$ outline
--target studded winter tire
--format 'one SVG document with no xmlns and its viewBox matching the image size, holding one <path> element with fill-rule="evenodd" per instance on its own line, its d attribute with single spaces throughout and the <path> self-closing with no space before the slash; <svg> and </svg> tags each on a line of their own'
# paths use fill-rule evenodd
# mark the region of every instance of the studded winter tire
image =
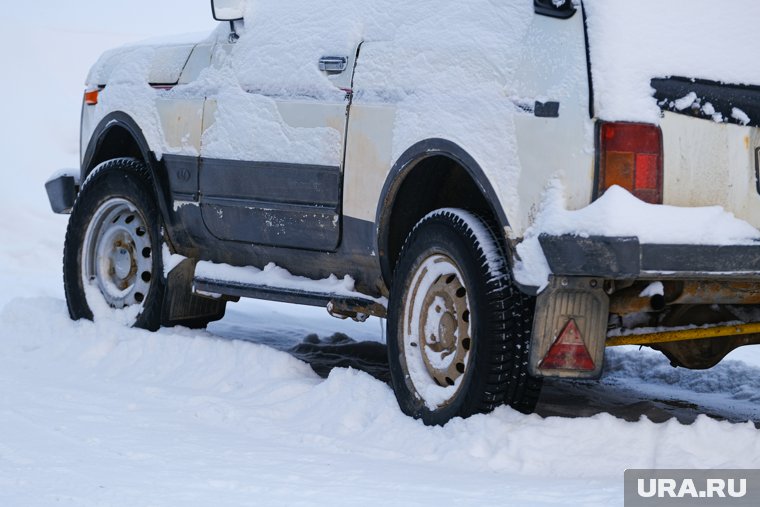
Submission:
<svg viewBox="0 0 760 507">
<path fill-rule="evenodd" d="M 136 160 L 124 158 L 104 162 L 87 178 L 73 208 L 66 234 L 64 250 L 64 284 L 70 316 L 74 319 L 93 319 L 93 314 L 109 309 L 122 312 L 128 324 L 155 331 L 160 325 L 165 283 L 161 250 L 162 239 L 159 214 L 150 185 L 150 179 L 144 164 Z"/>
<path fill-rule="evenodd" d="M 431 213 L 418 223 L 405 242 L 395 272 L 390 296 L 388 322 L 388 350 L 393 388 L 400 406 L 405 413 L 432 425 L 445 423 L 451 419 L 490 411 L 503 402 L 525 412 L 533 411 L 540 389 L 540 380 L 530 377 L 527 372 L 528 349 L 533 310 L 531 301 L 512 285 L 510 271 L 502 251 L 486 223 L 473 214 L 460 209 L 443 209 Z"/>
</svg>

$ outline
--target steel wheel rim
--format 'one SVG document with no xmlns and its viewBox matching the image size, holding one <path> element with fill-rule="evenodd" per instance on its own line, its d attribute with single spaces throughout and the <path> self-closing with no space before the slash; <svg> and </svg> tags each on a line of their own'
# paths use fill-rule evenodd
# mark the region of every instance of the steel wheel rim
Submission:
<svg viewBox="0 0 760 507">
<path fill-rule="evenodd" d="M 91 219 L 84 237 L 82 255 L 82 276 L 84 285 L 95 286 L 111 308 L 120 309 L 135 305 L 142 306 L 148 293 L 153 275 L 152 249 L 150 233 L 145 219 L 132 202 L 122 198 L 111 198 L 100 204 Z"/>
<path fill-rule="evenodd" d="M 437 253 L 429 256 L 419 263 L 408 287 L 408 296 L 402 316 L 403 342 L 403 353 L 411 383 L 417 395 L 432 409 L 443 407 L 452 402 L 461 388 L 470 360 L 472 345 L 469 296 L 462 274 L 454 261 L 446 255 Z"/>
</svg>

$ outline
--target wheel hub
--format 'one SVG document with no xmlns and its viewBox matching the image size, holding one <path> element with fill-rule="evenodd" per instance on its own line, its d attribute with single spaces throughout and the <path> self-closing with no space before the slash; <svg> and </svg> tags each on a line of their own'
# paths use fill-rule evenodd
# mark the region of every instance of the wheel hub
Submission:
<svg viewBox="0 0 760 507">
<path fill-rule="evenodd" d="M 114 275 L 114 281 L 119 285 L 122 290 L 131 285 L 130 281 L 134 276 L 137 268 L 132 247 L 124 243 L 118 239 L 113 245 L 110 259 Z"/>
<path fill-rule="evenodd" d="M 472 342 L 470 327 L 470 311 L 468 294 L 461 275 L 454 261 L 445 255 L 434 254 L 421 262 L 414 275 L 409 290 L 410 297 L 404 311 L 405 357 L 410 373 L 410 378 L 418 393 L 439 405 L 444 405 L 452 399 L 458 390 L 467 367 Z M 431 390 L 444 388 L 447 392 L 430 396 Z"/>
<path fill-rule="evenodd" d="M 112 198 L 101 204 L 94 214 L 88 227 L 83 244 L 83 282 L 97 287 L 109 305 L 117 309 L 136 304 L 142 304 L 148 293 L 152 276 L 152 256 L 151 241 L 144 217 L 136 210 L 134 205 L 122 198 Z"/>
<path fill-rule="evenodd" d="M 423 360 L 430 376 L 440 386 L 452 386 L 465 370 L 464 358 L 468 351 L 464 346 L 465 339 L 469 338 L 469 326 L 465 320 L 468 310 L 466 291 L 457 274 L 439 275 L 423 299 L 419 333 L 421 340 Z"/>
</svg>

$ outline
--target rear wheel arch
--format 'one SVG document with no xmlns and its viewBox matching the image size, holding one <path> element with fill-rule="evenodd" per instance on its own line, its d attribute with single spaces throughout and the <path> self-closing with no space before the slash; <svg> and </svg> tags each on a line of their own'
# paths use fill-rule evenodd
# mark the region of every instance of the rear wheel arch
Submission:
<svg viewBox="0 0 760 507">
<path fill-rule="evenodd" d="M 393 166 L 383 188 L 376 217 L 379 256 L 384 281 L 389 287 L 393 276 L 393 272 L 405 240 L 416 224 L 431 211 L 447 207 L 462 208 L 476 213 L 491 223 L 497 231 L 505 257 L 510 257 L 510 251 L 502 232 L 509 222 L 493 187 L 477 161 L 458 145 L 448 140 L 436 138 L 419 142 L 408 149 Z"/>
</svg>

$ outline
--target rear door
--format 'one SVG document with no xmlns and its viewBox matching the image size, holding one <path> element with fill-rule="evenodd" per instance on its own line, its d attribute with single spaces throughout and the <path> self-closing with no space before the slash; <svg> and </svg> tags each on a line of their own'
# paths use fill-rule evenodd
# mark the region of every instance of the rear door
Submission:
<svg viewBox="0 0 760 507">
<path fill-rule="evenodd" d="M 351 83 L 357 44 L 348 44 L 333 51 L 315 51 L 313 41 L 268 39 L 266 30 L 257 31 L 255 23 L 245 31 L 236 44 L 220 44 L 213 57 L 213 67 L 221 86 L 206 98 L 199 184 L 203 219 L 208 230 L 219 239 L 271 246 L 327 251 L 335 251 L 341 238 L 342 165 Z"/>
</svg>

